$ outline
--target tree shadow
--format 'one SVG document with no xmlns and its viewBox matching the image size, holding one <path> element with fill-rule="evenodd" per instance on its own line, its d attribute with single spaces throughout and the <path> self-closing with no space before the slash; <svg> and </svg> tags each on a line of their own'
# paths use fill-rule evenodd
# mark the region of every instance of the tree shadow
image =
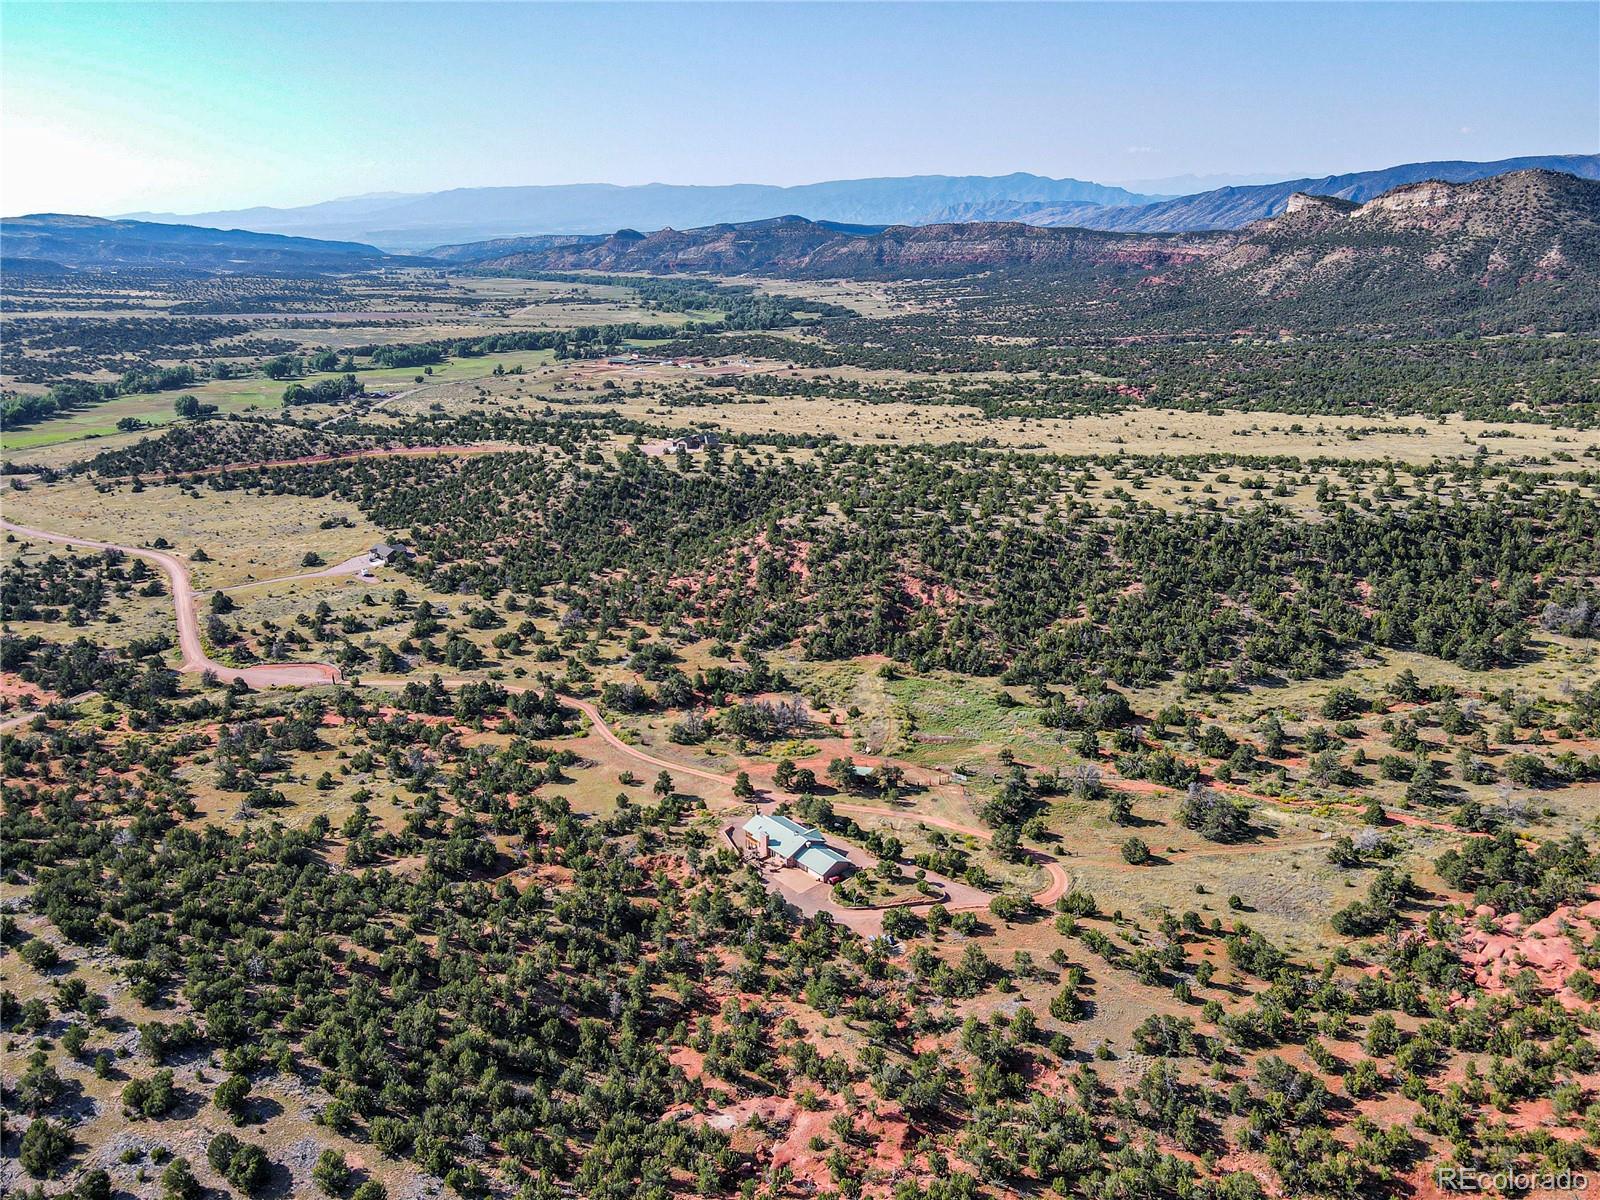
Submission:
<svg viewBox="0 0 1600 1200">
<path fill-rule="evenodd" d="M 247 1101 L 243 1110 L 243 1125 L 263 1125 L 284 1113 L 284 1106 L 274 1098 L 266 1096 L 252 1096 Z"/>
</svg>

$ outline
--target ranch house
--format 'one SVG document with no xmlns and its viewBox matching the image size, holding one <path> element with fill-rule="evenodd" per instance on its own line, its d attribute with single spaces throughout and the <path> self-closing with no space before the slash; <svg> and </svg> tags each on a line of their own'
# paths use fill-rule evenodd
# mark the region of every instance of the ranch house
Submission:
<svg viewBox="0 0 1600 1200">
<path fill-rule="evenodd" d="M 410 549 L 402 544 L 378 543 L 372 547 L 369 553 L 370 561 L 374 564 L 387 564 L 401 558 L 409 558 L 413 556 Z"/>
<path fill-rule="evenodd" d="M 669 453 L 684 453 L 710 449 L 719 446 L 719 439 L 716 433 L 708 432 L 695 432 L 669 442 L 667 448 Z"/>
<path fill-rule="evenodd" d="M 775 858 L 787 866 L 800 868 L 819 880 L 830 883 L 836 882 L 852 872 L 854 867 L 845 855 L 828 845 L 820 831 L 806 827 L 777 814 L 758 814 L 750 819 L 743 828 L 746 844 L 761 859 Z"/>
</svg>

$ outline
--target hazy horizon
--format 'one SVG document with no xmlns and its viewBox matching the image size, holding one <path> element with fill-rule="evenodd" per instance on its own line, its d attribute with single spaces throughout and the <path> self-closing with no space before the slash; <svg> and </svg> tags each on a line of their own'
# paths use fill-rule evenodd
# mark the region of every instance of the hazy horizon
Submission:
<svg viewBox="0 0 1600 1200">
<path fill-rule="evenodd" d="M 572 183 L 795 184 L 869 176 L 1030 174 L 1124 185 L 1194 176 L 1287 179 L 1431 160 L 1593 152 L 1600 123 L 1600 7 L 1557 3 L 1504 4 L 654 5 L 47 5 L 4 4 L 1 211 L 110 214 L 288 207 L 375 193 Z"/>
<path fill-rule="evenodd" d="M 930 171 L 898 176 L 857 176 L 810 180 L 789 184 L 773 184 L 759 180 L 745 179 L 674 183 L 656 180 L 633 184 L 616 184 L 606 180 L 590 179 L 531 184 L 454 185 L 446 188 L 411 191 L 391 189 L 326 196 L 302 205 L 248 204 L 215 209 L 190 211 L 196 213 L 262 210 L 292 211 L 305 207 L 391 198 L 406 199 L 451 192 L 538 187 L 616 187 L 620 188 L 697 187 L 712 189 L 727 187 L 774 187 L 797 189 L 832 183 L 845 183 L 886 178 L 1003 178 L 1015 174 L 1060 180 L 1069 178 L 1110 187 L 1119 187 L 1137 194 L 1183 196 L 1225 188 L 1287 182 L 1299 179 L 1386 169 L 1403 163 L 1384 163 L 1333 172 L 1299 171 L 1267 172 L 1233 175 L 1190 175 L 1148 180 L 1087 179 L 1080 176 L 1045 176 L 1042 172 L 1022 170 L 984 175 Z M 181 211 L 144 208 L 104 214 L 61 214 L 133 218 L 147 215 L 182 216 Z M 1592 150 L 1556 151 L 1549 155 L 1600 153 Z M 1186 179 L 1191 186 L 1176 186 Z M 42 214 L 6 214 L 12 216 Z"/>
</svg>

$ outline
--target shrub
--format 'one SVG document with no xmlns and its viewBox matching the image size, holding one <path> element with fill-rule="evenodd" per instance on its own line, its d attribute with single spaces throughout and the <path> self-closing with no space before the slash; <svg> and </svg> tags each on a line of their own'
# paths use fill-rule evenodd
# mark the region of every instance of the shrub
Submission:
<svg viewBox="0 0 1600 1200">
<path fill-rule="evenodd" d="M 63 1126 L 42 1118 L 32 1121 L 22 1136 L 19 1153 L 19 1161 L 23 1169 L 33 1178 L 50 1178 L 55 1176 L 76 1144 L 72 1134 Z"/>
<path fill-rule="evenodd" d="M 174 1159 L 167 1167 L 161 1176 L 162 1200 L 197 1200 L 204 1193 L 186 1158 L 179 1157 Z"/>
<path fill-rule="evenodd" d="M 341 1193 L 350 1183 L 350 1171 L 341 1152 L 330 1148 L 322 1151 L 312 1169 L 312 1178 L 323 1191 L 331 1196 Z"/>
<path fill-rule="evenodd" d="M 220 1083 L 215 1091 L 214 1103 L 217 1108 L 229 1114 L 236 1124 L 241 1122 L 244 1105 L 251 1087 L 249 1077 L 236 1072 Z"/>
<path fill-rule="evenodd" d="M 1321 711 L 1322 717 L 1332 720 L 1347 720 L 1361 714 L 1367 707 L 1366 702 L 1350 687 L 1341 685 L 1331 689 L 1325 698 Z"/>
<path fill-rule="evenodd" d="M 1209 840 L 1220 842 L 1236 842 L 1247 838 L 1251 832 L 1249 808 L 1243 803 L 1217 793 L 1198 783 L 1191 783 L 1179 808 L 1179 819 L 1186 827 L 1199 833 Z"/>
</svg>

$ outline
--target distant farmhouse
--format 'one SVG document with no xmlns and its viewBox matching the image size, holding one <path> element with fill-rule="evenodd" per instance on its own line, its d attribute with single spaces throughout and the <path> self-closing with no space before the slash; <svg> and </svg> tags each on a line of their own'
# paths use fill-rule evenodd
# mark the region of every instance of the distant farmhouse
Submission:
<svg viewBox="0 0 1600 1200">
<path fill-rule="evenodd" d="M 777 814 L 757 814 L 743 826 L 746 844 L 762 859 L 776 858 L 786 866 L 801 868 L 818 880 L 830 883 L 836 882 L 855 870 L 846 855 L 827 845 L 821 831 L 803 826 Z"/>
<path fill-rule="evenodd" d="M 378 543 L 369 550 L 370 560 L 373 565 L 387 564 L 401 558 L 411 558 L 413 554 L 409 547 L 402 544 Z"/>
<path fill-rule="evenodd" d="M 720 446 L 720 439 L 716 433 L 708 431 L 695 431 L 676 438 L 657 440 L 640 444 L 639 449 L 647 458 L 709 450 Z"/>
<path fill-rule="evenodd" d="M 610 356 L 606 360 L 607 365 L 637 367 L 662 366 L 687 369 L 702 365 L 707 361 L 702 357 L 681 357 L 673 358 L 646 356 L 635 352 Z"/>
<path fill-rule="evenodd" d="M 717 434 L 712 432 L 695 432 L 680 438 L 669 441 L 666 447 L 667 453 L 680 453 L 691 452 L 709 449 L 716 447 L 720 444 Z"/>
</svg>

